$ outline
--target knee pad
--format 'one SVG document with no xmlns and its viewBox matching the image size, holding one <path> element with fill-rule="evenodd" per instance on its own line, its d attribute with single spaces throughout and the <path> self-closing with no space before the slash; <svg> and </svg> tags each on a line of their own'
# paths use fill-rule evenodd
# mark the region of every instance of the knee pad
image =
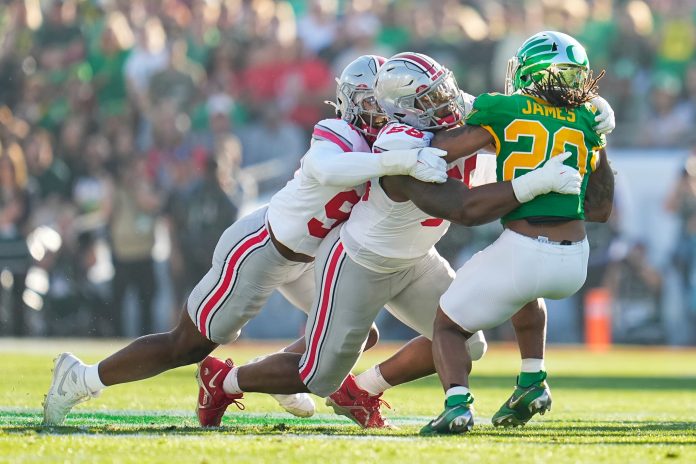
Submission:
<svg viewBox="0 0 696 464">
<path fill-rule="evenodd" d="M 484 335 L 482 331 L 477 331 L 467 340 L 467 344 L 472 361 L 476 361 L 481 359 L 485 354 L 487 350 L 487 342 Z"/>
</svg>

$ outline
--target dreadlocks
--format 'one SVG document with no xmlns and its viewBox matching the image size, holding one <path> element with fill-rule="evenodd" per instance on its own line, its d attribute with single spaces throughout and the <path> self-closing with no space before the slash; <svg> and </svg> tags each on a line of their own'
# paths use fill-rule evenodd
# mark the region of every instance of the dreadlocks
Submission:
<svg viewBox="0 0 696 464">
<path fill-rule="evenodd" d="M 603 69 L 595 79 L 591 70 L 585 82 L 578 88 L 570 87 L 562 74 L 557 71 L 549 70 L 547 78 L 523 90 L 525 94 L 537 97 L 547 102 L 552 106 L 570 109 L 583 105 L 598 95 L 598 81 L 606 74 Z"/>
</svg>

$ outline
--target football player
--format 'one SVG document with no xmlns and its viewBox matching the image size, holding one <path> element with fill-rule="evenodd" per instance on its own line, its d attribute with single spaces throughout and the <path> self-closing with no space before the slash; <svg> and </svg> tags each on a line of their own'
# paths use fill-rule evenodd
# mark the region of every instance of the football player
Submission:
<svg viewBox="0 0 696 464">
<path fill-rule="evenodd" d="M 534 197 L 553 191 L 563 194 L 578 195 L 582 178 L 576 170 L 561 163 L 569 153 L 551 160 L 539 169 L 510 181 L 500 182 L 469 189 L 462 181 L 469 173 L 462 158 L 448 165 L 448 181 L 434 189 L 409 188 L 400 176 L 374 177 L 344 227 L 332 230 L 318 249 L 315 269 L 317 290 L 306 328 L 307 345 L 304 354 L 280 353 L 272 355 L 259 362 L 236 367 L 211 357 L 205 358 L 199 370 L 201 383 L 219 386 L 212 393 L 214 400 L 222 404 L 229 398 L 250 391 L 273 393 L 311 392 L 323 397 L 329 396 L 338 389 L 358 359 L 378 311 L 384 306 L 403 322 L 427 337 L 431 337 L 438 299 L 453 280 L 453 271 L 432 246 L 445 234 L 449 223 L 439 217 L 467 225 L 489 222 L 511 212 Z M 413 52 L 393 56 L 380 70 L 377 85 L 382 81 L 382 73 L 391 70 L 385 77 L 400 100 L 403 120 L 409 124 L 391 123 L 383 128 L 373 146 L 375 152 L 404 148 L 427 147 L 433 134 L 420 129 L 436 130 L 456 126 L 462 120 L 465 111 L 460 92 L 450 71 L 428 57 Z M 352 411 L 342 411 L 343 405 L 332 396 L 329 401 L 336 411 L 361 422 Z M 468 345 L 470 349 L 478 349 L 477 356 L 485 350 L 485 340 L 481 337 L 478 343 Z M 370 426 L 384 425 L 382 417 L 374 417 L 374 424 L 360 424 Z M 214 376 L 225 379 L 221 381 L 209 381 Z"/>
<path fill-rule="evenodd" d="M 424 434 L 462 433 L 471 430 L 474 420 L 472 410 L 473 397 L 468 388 L 468 378 L 472 365 L 465 341 L 478 331 L 496 326 L 514 316 L 523 305 L 541 298 L 561 299 L 573 295 L 585 282 L 589 250 L 584 224 L 585 220 L 606 221 L 611 211 L 613 198 L 613 174 L 604 150 L 605 138 L 594 131 L 595 109 L 590 102 L 597 93 L 597 82 L 602 74 L 593 79 L 585 49 L 573 38 L 560 32 L 544 31 L 526 40 L 509 63 L 506 84 L 506 94 L 483 94 L 476 99 L 463 127 L 444 134 L 451 141 L 451 149 L 467 152 L 492 144 L 496 147 L 497 179 L 514 181 L 539 170 L 547 160 L 555 160 L 565 151 L 573 154 L 563 162 L 578 169 L 582 177 L 582 188 L 578 194 L 562 195 L 551 193 L 530 199 L 501 218 L 504 232 L 494 243 L 474 256 L 458 270 L 455 280 L 440 300 L 433 336 L 433 355 L 438 374 L 446 394 L 444 411 L 420 431 Z M 523 425 L 537 412 L 544 413 L 552 404 L 541 356 L 531 356 L 534 365 L 524 366 L 513 394 L 493 417 L 494 425 Z M 543 345 L 537 355 L 543 355 Z"/>
<path fill-rule="evenodd" d="M 337 392 L 331 395 L 329 401 L 340 405 L 344 415 L 350 413 L 355 421 L 364 426 L 379 423 L 380 411 L 382 393 L 391 387 L 435 373 L 430 340 L 422 336 L 411 341 L 392 357 L 354 377 L 350 376 Z M 544 361 L 546 322 L 546 306 L 542 297 L 524 305 L 511 319 L 522 358 L 521 369 L 518 380 L 522 385 L 513 396 L 518 397 L 525 391 L 529 390 L 530 401 L 537 399 L 538 408 L 531 407 L 524 401 L 512 403 L 516 406 L 512 409 L 507 401 L 492 419 L 495 426 L 512 426 L 525 424 L 536 412 L 544 412 L 551 404 L 550 390 L 544 381 L 543 388 L 538 384 L 526 385 L 529 378 L 545 377 Z M 381 106 L 391 118 L 403 122 L 414 120 L 416 108 L 404 110 L 402 95 L 385 85 L 388 81 L 383 80 L 376 87 L 376 96 Z M 603 98 L 596 96 L 590 100 L 597 108 L 594 130 L 598 135 L 610 133 L 615 126 L 613 110 Z M 593 200 L 585 202 L 592 211 L 586 214 L 588 221 L 597 216 L 600 221 L 605 213 L 606 203 L 602 204 L 595 199 L 605 195 L 605 188 L 611 188 L 611 182 L 605 185 L 597 181 L 592 181 L 586 195 Z M 452 140 L 446 140 L 451 134 L 441 131 L 435 138 L 433 145 L 450 149 L 452 157 L 459 156 L 464 152 L 456 153 L 460 143 L 467 139 L 454 128 Z M 476 166 L 475 177 L 487 182 L 491 179 L 490 165 L 480 163 L 491 159 L 479 157 L 468 159 L 467 163 Z M 467 103 L 474 100 L 473 96 L 462 94 Z M 492 177 L 495 181 L 495 164 L 493 164 Z M 596 173 L 594 180 L 600 179 Z M 381 73 L 388 74 L 386 69 Z M 400 98 L 402 103 L 396 102 Z"/>
<path fill-rule="evenodd" d="M 71 353 L 62 353 L 56 358 L 51 386 L 44 401 L 44 425 L 60 425 L 73 406 L 95 396 L 107 386 L 148 378 L 173 368 L 201 361 L 220 344 L 235 340 L 246 323 L 257 314 L 273 290 L 277 289 L 292 303 L 306 313 L 310 308 L 314 292 L 313 261 L 319 245 L 325 237 L 348 217 L 352 208 L 364 194 L 366 181 L 376 176 L 401 174 L 412 175 L 425 182 L 445 182 L 445 164 L 437 150 L 428 148 L 387 152 L 377 156 L 370 151 L 375 135 L 386 122 L 386 116 L 378 109 L 373 92 L 374 78 L 385 58 L 365 54 L 348 65 L 337 81 L 336 109 L 339 118 L 320 121 L 314 128 L 311 146 L 294 178 L 270 200 L 270 204 L 237 221 L 223 233 L 216 247 L 211 268 L 192 291 L 178 325 L 170 332 L 144 336 L 95 365 L 87 366 Z M 295 415 L 308 416 L 314 413 L 314 403 L 308 395 L 275 396 L 284 408 Z M 204 425 L 219 425 L 223 411 L 213 408 L 205 385 L 201 385 L 198 409 L 200 422 Z M 306 345 L 303 338 L 285 349 L 290 352 L 303 353 Z M 377 334 L 374 326 L 368 344 L 376 343 Z M 229 398 L 229 404 L 238 402 L 239 396 Z"/>
</svg>

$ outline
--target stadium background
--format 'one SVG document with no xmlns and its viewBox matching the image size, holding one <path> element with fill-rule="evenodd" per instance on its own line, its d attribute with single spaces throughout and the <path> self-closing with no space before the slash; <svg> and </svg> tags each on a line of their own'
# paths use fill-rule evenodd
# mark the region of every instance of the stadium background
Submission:
<svg viewBox="0 0 696 464">
<path fill-rule="evenodd" d="M 682 345 L 696 344 L 696 123 L 696 2 L 689 0 L 402 1 L 376 0 L 131 0 L 7 0 L 0 7 L 0 335 L 11 336 L 132 336 L 170 327 L 192 285 L 205 273 L 218 235 L 238 216 L 262 204 L 291 177 L 306 149 L 313 123 L 333 113 L 323 102 L 334 98 L 334 77 L 351 60 L 364 52 L 385 55 L 406 50 L 428 53 L 453 70 L 461 88 L 472 94 L 501 89 L 507 60 L 526 37 L 542 29 L 557 29 L 574 35 L 587 47 L 593 69 L 607 71 L 599 89 L 616 111 L 617 129 L 609 138 L 609 151 L 618 173 L 615 211 L 609 223 L 590 225 L 591 265 L 586 289 L 573 299 L 549 303 L 549 340 L 559 343 L 583 341 L 585 296 L 596 287 L 610 290 L 611 323 L 615 342 Z M 246 338 L 289 338 L 301 332 L 303 316 L 276 294 L 266 309 L 244 332 Z M 455 266 L 496 237 L 499 224 L 469 229 L 454 226 L 438 248 Z M 379 320 L 384 338 L 404 338 L 410 334 L 385 314 Z M 511 339 L 510 329 L 503 326 L 489 338 Z"/>
</svg>

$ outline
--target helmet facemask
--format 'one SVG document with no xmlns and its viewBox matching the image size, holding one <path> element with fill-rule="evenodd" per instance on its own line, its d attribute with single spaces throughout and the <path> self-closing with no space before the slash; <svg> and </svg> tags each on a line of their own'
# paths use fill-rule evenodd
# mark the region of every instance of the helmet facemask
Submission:
<svg viewBox="0 0 696 464">
<path fill-rule="evenodd" d="M 508 60 L 506 74 L 505 78 L 504 89 L 505 95 L 511 95 L 516 91 L 514 83 L 517 76 L 516 75 L 520 65 L 519 60 L 517 56 L 513 56 Z"/>
<path fill-rule="evenodd" d="M 356 129 L 366 135 L 375 136 L 388 120 L 388 116 L 379 106 L 374 96 L 374 90 L 370 89 L 365 86 L 354 86 L 347 83 L 339 84 L 337 91 L 337 97 L 338 103 L 333 105 L 337 110 L 340 117 L 354 125 Z M 341 110 L 344 109 L 345 115 Z"/>
<path fill-rule="evenodd" d="M 466 112 L 465 105 L 455 79 L 450 70 L 446 72 L 430 86 L 419 91 L 414 95 L 402 97 L 398 103 L 403 107 L 412 107 L 422 112 L 418 116 L 419 125 L 418 129 L 439 129 L 453 127 L 461 122 Z"/>
</svg>

